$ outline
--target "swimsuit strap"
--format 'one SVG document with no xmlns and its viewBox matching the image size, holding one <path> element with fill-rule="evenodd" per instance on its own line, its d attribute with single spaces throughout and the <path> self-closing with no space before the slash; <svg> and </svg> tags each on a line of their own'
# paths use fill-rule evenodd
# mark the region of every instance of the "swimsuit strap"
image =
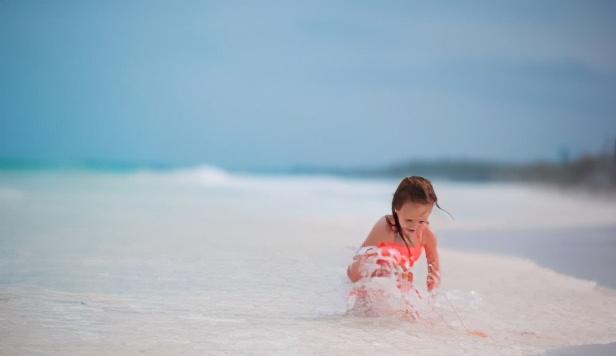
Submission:
<svg viewBox="0 0 616 356">
<path fill-rule="evenodd" d="M 404 240 L 399 232 L 396 232 L 394 236 L 394 238 L 393 242 L 396 242 L 396 237 L 399 237 L 401 241 L 406 241 L 408 243 L 409 241 Z M 412 240 L 410 245 L 409 243 L 409 247 L 411 248 L 415 248 L 419 247 L 413 244 L 412 245 Z M 422 244 L 421 242 L 423 241 L 419 241 L 419 246 L 420 248 Z"/>
<path fill-rule="evenodd" d="M 421 255 L 422 245 L 421 240 L 418 245 L 410 245 L 409 243 L 408 249 L 410 250 L 413 261 L 418 259 Z M 402 240 L 402 236 L 397 232 L 395 234 L 393 243 L 400 245 L 395 241 L 396 240 L 396 236 L 400 237 Z M 401 245 L 402 246 L 406 249 L 406 245 Z"/>
</svg>

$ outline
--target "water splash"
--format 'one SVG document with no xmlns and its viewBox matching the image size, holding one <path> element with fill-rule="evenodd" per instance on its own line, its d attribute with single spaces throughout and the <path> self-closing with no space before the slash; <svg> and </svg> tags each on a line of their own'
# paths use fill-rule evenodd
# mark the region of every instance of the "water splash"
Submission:
<svg viewBox="0 0 616 356">
<path fill-rule="evenodd" d="M 361 278 L 353 284 L 348 296 L 347 309 L 349 314 L 369 316 L 379 316 L 399 314 L 407 318 L 416 319 L 418 315 L 415 307 L 422 295 L 412 286 L 413 276 L 411 272 L 411 261 L 394 249 L 385 249 L 369 246 L 359 250 L 354 259 L 356 263 L 360 263 L 360 272 Z"/>
<path fill-rule="evenodd" d="M 358 251 L 354 259 L 361 262 L 361 278 L 352 285 L 347 298 L 347 315 L 363 317 L 397 317 L 404 320 L 418 321 L 432 325 L 438 324 L 453 330 L 464 331 L 468 334 L 483 337 L 488 336 L 485 332 L 471 327 L 465 320 L 464 314 L 470 314 L 480 310 L 483 300 L 482 296 L 474 291 L 467 292 L 458 290 L 450 290 L 430 293 L 426 291 L 422 291 L 414 286 L 412 277 L 407 277 L 412 264 L 396 251 L 373 247 L 364 247 Z"/>
</svg>

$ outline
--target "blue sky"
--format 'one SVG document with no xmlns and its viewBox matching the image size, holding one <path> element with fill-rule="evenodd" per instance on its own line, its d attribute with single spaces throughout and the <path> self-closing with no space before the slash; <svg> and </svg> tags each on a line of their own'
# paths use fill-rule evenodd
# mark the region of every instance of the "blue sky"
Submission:
<svg viewBox="0 0 616 356">
<path fill-rule="evenodd" d="M 616 5 L 609 1 L 484 1 L 431 3 L 407 1 L 218 1 L 52 1 L 0 0 L 0 156 L 56 161 L 88 159 L 133 162 L 165 162 L 175 164 L 211 164 L 229 168 L 282 167 L 296 164 L 349 166 L 380 165 L 407 159 L 469 158 L 511 161 L 554 159 L 565 145 L 574 156 L 613 144 L 616 134 Z"/>
</svg>

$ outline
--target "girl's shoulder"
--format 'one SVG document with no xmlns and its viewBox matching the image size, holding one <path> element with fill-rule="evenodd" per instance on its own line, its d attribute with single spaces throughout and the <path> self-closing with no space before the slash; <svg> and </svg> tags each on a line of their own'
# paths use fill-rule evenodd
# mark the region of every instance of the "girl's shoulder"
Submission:
<svg viewBox="0 0 616 356">
<path fill-rule="evenodd" d="M 389 216 L 385 215 L 378 220 L 375 224 L 364 242 L 361 246 L 376 246 L 378 243 L 393 240 L 392 236 L 394 233 L 389 222 L 391 218 L 392 223 L 394 219 Z"/>
<path fill-rule="evenodd" d="M 382 222 L 383 226 L 386 230 L 389 230 L 394 233 L 397 232 L 397 229 L 394 218 L 392 215 L 385 215 L 378 221 Z"/>
<path fill-rule="evenodd" d="M 423 232 L 422 237 L 422 244 L 424 245 L 435 246 L 437 242 L 436 237 L 429 225 L 428 225 Z"/>
</svg>

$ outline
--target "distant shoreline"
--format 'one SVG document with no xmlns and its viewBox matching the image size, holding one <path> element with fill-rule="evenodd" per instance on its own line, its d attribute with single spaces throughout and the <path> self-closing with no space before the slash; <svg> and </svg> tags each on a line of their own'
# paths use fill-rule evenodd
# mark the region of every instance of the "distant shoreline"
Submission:
<svg viewBox="0 0 616 356">
<path fill-rule="evenodd" d="M 436 179 L 467 182 L 515 182 L 542 183 L 564 187 L 576 187 L 594 189 L 601 191 L 608 190 L 616 190 L 616 156 L 604 154 L 586 155 L 573 160 L 559 163 L 546 161 L 542 161 L 523 163 L 510 163 L 474 160 L 415 160 L 391 165 L 379 168 L 338 169 L 324 168 L 318 169 L 297 167 L 291 172 L 296 173 L 310 173 L 316 171 L 339 175 L 379 178 L 400 177 L 411 175 L 418 175 Z"/>
<path fill-rule="evenodd" d="M 416 160 L 376 167 L 343 168 L 332 166 L 294 166 L 275 168 L 229 169 L 208 165 L 179 165 L 157 162 L 133 162 L 94 160 L 56 162 L 14 158 L 0 158 L 0 171 L 91 171 L 113 173 L 129 173 L 142 170 L 159 171 L 163 172 L 204 167 L 235 173 L 257 174 L 320 175 L 324 174 L 352 178 L 366 178 L 370 179 L 395 178 L 413 175 L 420 175 L 433 179 L 460 182 L 476 182 L 480 183 L 495 182 L 535 183 L 566 188 L 579 188 L 593 192 L 616 192 L 616 156 L 607 154 L 586 155 L 570 161 L 560 163 L 545 161 L 522 163 L 510 163 L 475 160 Z"/>
</svg>

